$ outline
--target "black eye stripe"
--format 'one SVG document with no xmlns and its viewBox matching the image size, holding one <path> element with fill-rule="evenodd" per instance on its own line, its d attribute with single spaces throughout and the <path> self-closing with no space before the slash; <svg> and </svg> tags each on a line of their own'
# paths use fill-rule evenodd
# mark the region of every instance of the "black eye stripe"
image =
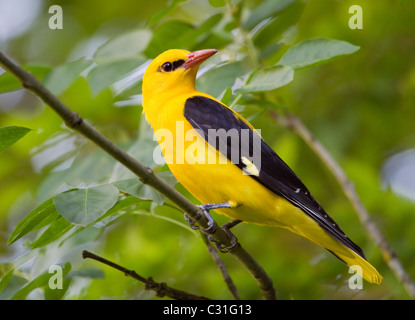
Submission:
<svg viewBox="0 0 415 320">
<path fill-rule="evenodd" d="M 173 63 L 173 70 L 174 70 L 181 66 L 185 61 L 181 59 L 179 60 L 178 60 L 174 62 Z"/>
<path fill-rule="evenodd" d="M 159 71 L 169 72 L 173 71 L 181 66 L 186 61 L 181 59 L 179 60 L 172 62 L 174 63 L 169 62 L 165 62 L 159 69 Z"/>
</svg>

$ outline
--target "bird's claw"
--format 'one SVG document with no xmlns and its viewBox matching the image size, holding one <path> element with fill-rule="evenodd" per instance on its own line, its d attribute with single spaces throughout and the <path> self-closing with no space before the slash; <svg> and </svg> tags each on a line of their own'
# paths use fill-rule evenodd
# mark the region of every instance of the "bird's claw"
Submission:
<svg viewBox="0 0 415 320">
<path fill-rule="evenodd" d="M 208 222 L 208 227 L 201 230 L 205 233 L 212 234 L 216 232 L 217 226 L 216 222 L 214 220 L 210 214 L 210 210 L 214 209 L 223 208 L 231 208 L 231 205 L 227 202 L 223 203 L 214 203 L 201 205 L 197 205 L 198 208 L 202 209 Z M 200 216 L 195 219 L 190 218 L 185 212 L 184 216 L 185 220 L 189 223 L 190 227 L 194 230 L 196 230 L 200 228 L 201 227 L 197 226 L 195 222 L 200 219 Z"/>
<path fill-rule="evenodd" d="M 234 220 L 222 226 L 221 228 L 228 236 L 231 240 L 231 244 L 232 245 L 226 246 L 220 241 L 218 241 L 211 236 L 209 234 L 208 237 L 209 241 L 214 242 L 219 251 L 223 253 L 226 253 L 235 248 L 238 244 L 238 240 L 236 236 L 230 231 L 230 229 L 241 222 L 241 220 Z"/>
<path fill-rule="evenodd" d="M 197 225 L 196 225 L 195 221 L 190 218 L 186 213 L 184 213 L 184 217 L 185 219 L 188 223 L 191 228 L 191 229 L 196 230 L 198 230 L 200 227 Z"/>
<path fill-rule="evenodd" d="M 209 210 L 212 209 L 211 206 L 207 205 L 197 205 L 197 207 L 201 208 L 203 211 L 208 221 L 208 227 L 202 229 L 203 232 L 208 234 L 212 234 L 216 232 L 217 225 L 216 223 L 210 214 Z"/>
<path fill-rule="evenodd" d="M 230 251 L 235 248 L 238 244 L 238 240 L 236 236 L 231 233 L 229 234 L 231 234 L 230 239 L 231 237 L 231 245 L 227 246 L 226 246 L 220 241 L 215 240 L 211 235 L 208 235 L 208 237 L 209 241 L 214 242 L 218 250 L 222 253 L 226 253 Z"/>
<path fill-rule="evenodd" d="M 209 212 L 209 209 L 207 209 L 202 205 L 198 205 L 198 207 L 202 209 L 208 221 L 208 227 L 206 228 L 202 228 L 201 231 L 205 233 L 211 234 L 215 233 L 217 226 L 216 222 L 214 221 Z M 201 218 L 199 217 L 194 220 L 191 218 L 185 213 L 184 216 L 185 220 L 189 223 L 189 225 L 193 230 L 197 230 L 200 229 L 200 226 L 196 225 L 196 221 L 197 221 Z"/>
<path fill-rule="evenodd" d="M 214 242 L 216 246 L 220 252 L 224 253 L 228 252 L 234 248 L 238 245 L 238 239 L 229 229 L 241 222 L 241 220 L 234 220 L 222 226 L 221 229 L 227 234 L 231 241 L 231 245 L 226 246 L 220 241 L 218 241 L 211 236 L 211 234 L 215 233 L 217 229 L 217 225 L 216 223 L 210 214 L 210 210 L 214 209 L 223 208 L 229 208 L 231 207 L 229 203 L 225 202 L 226 203 L 216 203 L 200 205 L 197 205 L 198 208 L 202 209 L 208 222 L 208 228 L 202 228 L 201 231 L 207 234 L 209 241 Z M 196 225 L 196 221 L 200 219 L 198 216 L 195 220 L 191 219 L 185 212 L 184 217 L 194 231 L 200 228 L 200 226 Z"/>
</svg>

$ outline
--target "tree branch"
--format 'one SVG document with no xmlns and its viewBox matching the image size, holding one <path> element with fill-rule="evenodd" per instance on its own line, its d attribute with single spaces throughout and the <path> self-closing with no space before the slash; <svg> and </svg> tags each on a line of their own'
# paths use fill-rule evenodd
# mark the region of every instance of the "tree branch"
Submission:
<svg viewBox="0 0 415 320">
<path fill-rule="evenodd" d="M 208 221 L 202 210 L 197 207 L 171 186 L 158 177 L 149 167 L 144 166 L 101 134 L 93 127 L 87 123 L 76 113 L 71 110 L 65 105 L 35 78 L 31 73 L 24 70 L 14 63 L 0 51 L 0 64 L 8 71 L 13 74 L 22 82 L 23 86 L 39 97 L 57 113 L 65 122 L 68 127 L 82 134 L 83 136 L 92 141 L 102 149 L 137 175 L 142 182 L 152 187 L 176 204 L 179 208 L 199 224 L 203 228 L 208 228 Z M 240 261 L 243 266 L 247 269 L 256 280 L 263 295 L 264 299 L 276 299 L 275 290 L 273 286 L 272 280 L 261 266 L 239 244 L 229 251 L 229 252 Z M 227 246 L 231 246 L 231 239 L 221 228 L 217 228 L 216 232 L 212 235 L 215 240 L 220 242 Z"/>
<path fill-rule="evenodd" d="M 411 298 L 415 298 L 415 284 L 403 266 L 396 253 L 386 239 L 384 235 L 376 225 L 361 200 L 355 189 L 353 184 L 348 178 L 346 174 L 324 146 L 312 134 L 299 118 L 285 110 L 285 116 L 279 114 L 271 109 L 270 113 L 274 120 L 285 127 L 297 133 L 318 156 L 331 172 L 339 184 L 343 192 L 346 196 L 356 212 L 363 226 L 365 227 L 372 239 L 382 252 L 383 258 L 398 279 L 402 284 Z"/>
<path fill-rule="evenodd" d="M 199 296 L 169 287 L 166 283 L 159 283 L 154 281 L 151 277 L 145 278 L 137 274 L 135 271 L 127 269 L 115 263 L 108 260 L 88 251 L 84 250 L 82 253 L 83 260 L 89 258 L 105 264 L 122 272 L 127 276 L 131 277 L 145 284 L 145 289 L 154 291 L 158 297 L 162 297 L 166 296 L 178 300 L 209 300 L 207 297 Z"/>
<path fill-rule="evenodd" d="M 202 235 L 210 255 L 219 269 L 226 284 L 228 288 L 228 289 L 232 295 L 236 300 L 240 300 L 240 297 L 238 293 L 237 289 L 230 276 L 226 267 L 226 266 L 223 261 L 220 257 L 217 250 L 216 249 L 211 243 L 205 235 Z"/>
</svg>

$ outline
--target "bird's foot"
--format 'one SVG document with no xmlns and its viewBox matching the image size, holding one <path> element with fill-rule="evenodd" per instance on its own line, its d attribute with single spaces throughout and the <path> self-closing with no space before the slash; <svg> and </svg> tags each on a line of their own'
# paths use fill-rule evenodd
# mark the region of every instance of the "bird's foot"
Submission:
<svg viewBox="0 0 415 320">
<path fill-rule="evenodd" d="M 227 253 L 238 245 L 238 240 L 236 236 L 230 231 L 231 228 L 242 222 L 241 220 L 233 220 L 228 223 L 224 224 L 221 228 L 228 236 L 231 240 L 231 245 L 227 246 L 226 246 L 221 242 L 214 239 L 213 237 L 209 235 L 208 238 L 211 242 L 214 242 L 219 251 L 223 253 Z"/>
<path fill-rule="evenodd" d="M 215 222 L 210 213 L 210 210 L 218 209 L 223 208 L 231 208 L 231 205 L 227 202 L 223 202 L 225 203 L 214 203 L 201 205 L 197 205 L 197 207 L 201 208 L 203 211 L 208 221 L 208 227 L 201 230 L 205 233 L 210 234 L 211 234 L 215 233 L 217 226 L 216 222 Z"/>
<path fill-rule="evenodd" d="M 225 253 L 231 250 L 238 244 L 238 240 L 236 236 L 229 230 L 241 222 L 241 220 L 233 220 L 228 223 L 224 224 L 221 228 L 228 236 L 231 240 L 231 246 L 226 246 L 220 241 L 215 240 L 211 235 L 217 231 L 217 225 L 210 213 L 210 210 L 218 209 L 223 208 L 229 208 L 236 207 L 227 202 L 223 203 L 213 203 L 201 205 L 197 205 L 204 213 L 208 221 L 208 227 L 201 230 L 203 232 L 208 234 L 208 238 L 210 241 L 215 243 L 219 251 Z M 200 228 L 195 222 L 201 218 L 199 217 L 194 220 L 192 219 L 185 213 L 184 215 L 185 219 L 193 230 L 196 230 Z"/>
<path fill-rule="evenodd" d="M 213 219 L 210 213 L 210 209 L 211 210 L 222 208 L 231 208 L 232 206 L 227 202 L 223 203 L 213 203 L 201 205 L 197 205 L 204 213 L 206 218 L 208 221 L 208 227 L 201 230 L 205 233 L 212 234 L 216 231 L 217 225 L 215 221 Z M 188 222 L 190 227 L 194 230 L 196 230 L 200 228 L 196 223 L 200 218 L 200 216 L 195 219 L 190 218 L 185 212 L 184 217 L 187 222 Z"/>
<path fill-rule="evenodd" d="M 189 217 L 185 212 L 184 214 L 184 218 L 188 223 L 191 228 L 191 229 L 196 230 L 200 228 L 198 225 L 196 225 L 195 221 Z M 200 220 L 200 217 L 199 218 Z"/>
</svg>

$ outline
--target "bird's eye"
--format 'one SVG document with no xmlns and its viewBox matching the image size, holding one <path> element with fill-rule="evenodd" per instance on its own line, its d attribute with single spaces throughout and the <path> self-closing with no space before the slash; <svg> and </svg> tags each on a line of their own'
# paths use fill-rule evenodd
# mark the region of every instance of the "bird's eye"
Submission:
<svg viewBox="0 0 415 320">
<path fill-rule="evenodd" d="M 171 72 L 173 69 L 173 64 L 169 62 L 164 63 L 161 67 L 161 71 L 162 70 L 165 72 Z"/>
</svg>

